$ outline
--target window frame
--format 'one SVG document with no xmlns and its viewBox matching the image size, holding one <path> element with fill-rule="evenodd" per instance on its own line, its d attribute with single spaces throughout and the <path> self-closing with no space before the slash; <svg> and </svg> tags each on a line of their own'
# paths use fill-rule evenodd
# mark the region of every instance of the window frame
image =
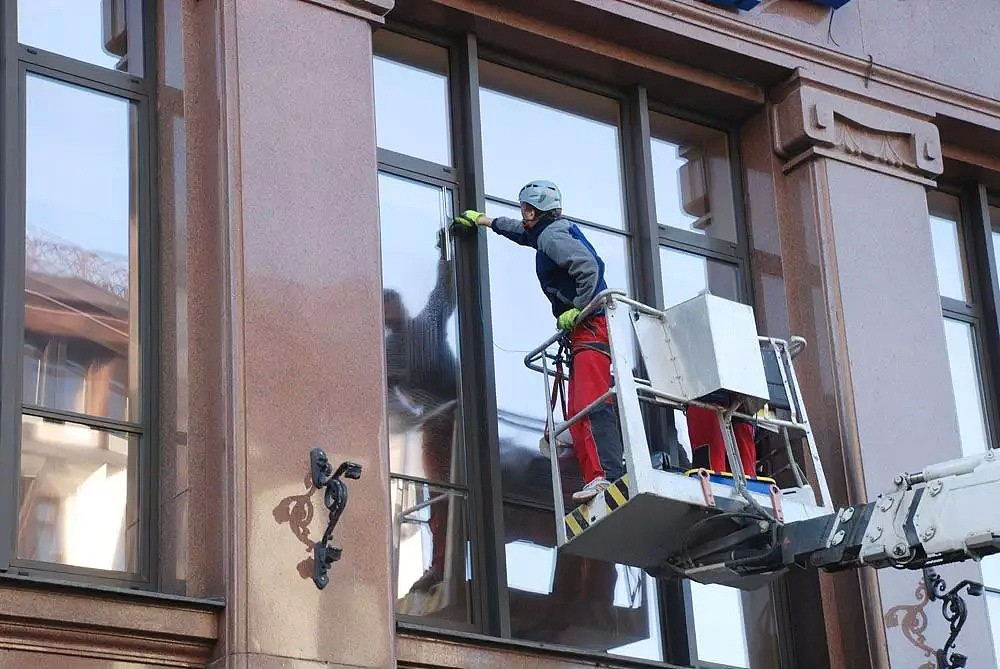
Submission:
<svg viewBox="0 0 1000 669">
<path fill-rule="evenodd" d="M 957 198 L 959 209 L 957 225 L 958 240 L 965 262 L 962 268 L 968 291 L 968 299 L 964 301 L 939 295 L 943 319 L 949 319 L 969 325 L 971 330 L 974 361 L 979 374 L 977 381 L 982 398 L 987 443 L 990 448 L 1000 448 L 1000 402 L 994 382 L 1000 378 L 1000 327 L 997 319 L 1000 306 L 1000 291 L 997 287 L 997 268 L 992 246 L 992 232 L 1000 222 L 991 222 L 989 209 L 991 202 L 997 201 L 981 183 L 959 184 L 942 180 L 934 190 Z"/>
<path fill-rule="evenodd" d="M 479 64 L 481 60 L 615 100 L 619 106 L 619 145 L 624 227 L 620 229 L 581 219 L 570 218 L 582 226 L 614 234 L 627 242 L 628 276 L 634 294 L 641 300 L 662 305 L 659 253 L 661 245 L 732 263 L 738 269 L 739 300 L 753 305 L 753 291 L 741 161 L 738 124 L 722 124 L 678 108 L 649 100 L 645 86 L 615 87 L 542 65 L 489 45 L 480 45 L 474 32 L 444 35 L 391 20 L 382 29 L 449 49 L 449 80 L 453 169 L 378 149 L 378 169 L 390 164 L 431 178 L 430 170 L 448 171 L 462 207 L 483 208 L 487 200 L 517 206 L 512 200 L 486 194 L 479 110 Z M 509 614 L 503 516 L 505 505 L 551 512 L 552 505 L 503 493 L 501 478 L 492 328 L 486 317 L 491 314 L 487 241 L 483 234 L 455 236 L 459 287 L 458 305 L 480 316 L 466 319 L 458 328 L 463 364 L 474 371 L 462 375 L 462 396 L 477 400 L 464 408 L 469 490 L 470 535 L 474 574 L 478 573 L 480 617 L 474 633 L 437 621 L 396 615 L 397 630 L 437 638 L 485 639 L 506 645 L 552 650 L 600 660 L 616 655 L 512 638 Z M 656 218 L 651 166 L 649 114 L 652 110 L 726 133 L 737 241 L 731 242 L 660 226 Z M 689 589 L 684 583 L 661 579 L 655 581 L 655 615 L 660 626 L 662 662 L 620 657 L 622 663 L 657 667 L 664 662 L 691 666 L 696 642 L 688 620 L 691 607 Z M 787 629 L 780 585 L 771 590 L 778 629 L 777 643 L 782 666 L 789 664 L 785 635 Z"/>
<path fill-rule="evenodd" d="M 0 469 L 10 477 L 0 494 L 0 571 L 41 580 L 69 580 L 84 584 L 157 590 L 160 586 L 158 569 L 159 503 L 159 426 L 158 315 L 159 274 L 157 198 L 153 166 L 157 161 L 156 62 L 156 4 L 151 0 L 141 0 L 143 77 L 107 68 L 18 42 L 17 0 L 2 0 L 0 7 L 4 82 L 2 97 L 3 120 L 1 142 L 4 154 L 0 178 L 4 200 L 2 233 L 3 265 L 0 269 L 0 352 L 8 363 L 0 368 L 0 388 L 11 401 L 0 404 Z M 138 286 L 137 295 L 138 363 L 140 367 L 139 419 L 124 421 L 38 407 L 24 407 L 22 395 L 23 377 L 26 192 L 25 158 L 26 88 L 27 76 L 41 76 L 53 81 L 118 98 L 135 105 L 137 254 L 134 270 Z M 137 555 L 134 572 L 118 572 L 17 558 L 16 519 L 20 509 L 19 486 L 22 414 L 136 434 L 136 467 L 129 467 L 129 485 L 135 485 Z"/>
</svg>

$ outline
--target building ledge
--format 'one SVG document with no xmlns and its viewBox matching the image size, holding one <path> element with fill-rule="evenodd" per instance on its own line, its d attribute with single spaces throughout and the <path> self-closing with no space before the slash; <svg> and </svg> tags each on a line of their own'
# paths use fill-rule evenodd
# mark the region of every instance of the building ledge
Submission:
<svg viewBox="0 0 1000 669">
<path fill-rule="evenodd" d="M 640 660 L 555 645 L 509 639 L 500 639 L 473 633 L 446 631 L 408 623 L 397 623 L 396 656 L 400 667 L 439 667 L 443 669 L 477 669 L 481 667 L 500 667 L 515 666 L 521 669 L 683 669 L 674 665 L 659 662 Z"/>
<path fill-rule="evenodd" d="M 0 648 L 122 661 L 129 661 L 175 667 L 205 667 L 219 636 L 219 617 L 224 604 L 220 601 L 134 591 L 122 588 L 96 587 L 2 575 L 0 579 Z"/>
</svg>

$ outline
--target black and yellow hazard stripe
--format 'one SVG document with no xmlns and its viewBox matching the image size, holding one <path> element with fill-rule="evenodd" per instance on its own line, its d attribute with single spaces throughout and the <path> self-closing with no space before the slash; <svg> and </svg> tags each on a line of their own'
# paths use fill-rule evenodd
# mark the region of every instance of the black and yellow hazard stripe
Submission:
<svg viewBox="0 0 1000 669">
<path fill-rule="evenodd" d="M 571 538 L 577 536 L 589 527 L 589 523 L 586 517 L 581 511 L 581 507 L 578 507 L 565 517 L 567 537 Z"/>
<path fill-rule="evenodd" d="M 628 476 L 625 475 L 610 486 L 604 493 L 605 502 L 610 511 L 614 511 L 629 500 Z"/>
<path fill-rule="evenodd" d="M 591 506 L 601 497 L 595 497 L 593 500 L 575 509 L 564 517 L 567 539 L 571 539 L 583 533 L 591 524 L 587 517 L 591 512 Z M 627 475 L 616 481 L 604 491 L 603 498 L 609 514 L 626 503 L 630 497 L 628 476 Z M 606 517 L 607 514 L 603 513 L 601 517 Z"/>
</svg>

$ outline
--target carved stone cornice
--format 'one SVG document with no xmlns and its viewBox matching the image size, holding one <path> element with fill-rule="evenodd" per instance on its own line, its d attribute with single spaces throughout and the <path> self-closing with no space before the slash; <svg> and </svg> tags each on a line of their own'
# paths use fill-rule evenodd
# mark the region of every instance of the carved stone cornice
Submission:
<svg viewBox="0 0 1000 669">
<path fill-rule="evenodd" d="M 220 603 L 168 596 L 120 594 L 95 589 L 10 582 L 6 578 L 0 585 L 0 648 L 67 656 L 77 656 L 173 667 L 203 667 L 207 665 L 218 637 Z"/>
<path fill-rule="evenodd" d="M 774 147 L 777 154 L 786 160 L 783 169 L 786 173 L 813 157 L 827 157 L 929 185 L 943 170 L 942 148 L 937 128 L 928 121 L 837 94 L 798 80 L 783 98 L 771 107 Z"/>
<path fill-rule="evenodd" d="M 393 8 L 396 0 L 300 0 L 306 2 L 365 19 L 378 24 L 384 23 L 385 17 Z"/>
</svg>

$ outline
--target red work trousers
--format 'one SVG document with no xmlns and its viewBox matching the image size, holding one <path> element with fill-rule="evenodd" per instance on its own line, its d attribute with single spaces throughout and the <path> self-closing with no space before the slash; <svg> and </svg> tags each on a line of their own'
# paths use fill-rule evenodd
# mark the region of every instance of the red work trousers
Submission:
<svg viewBox="0 0 1000 669">
<path fill-rule="evenodd" d="M 604 315 L 595 315 L 577 325 L 570 333 L 571 361 L 567 409 L 570 416 L 575 415 L 610 389 L 611 373 L 607 322 Z M 586 417 L 571 426 L 570 432 L 583 479 L 586 484 L 599 477 L 615 480 L 623 475 L 621 438 L 613 405 L 613 397 L 606 402 L 591 410 Z"/>
<path fill-rule="evenodd" d="M 725 472 L 731 471 L 727 461 L 725 445 L 717 412 L 691 405 L 686 412 L 688 431 L 692 450 L 704 445 L 708 445 L 710 466 L 714 471 Z M 745 475 L 756 476 L 756 448 L 753 437 L 753 426 L 745 422 L 734 422 L 733 426 L 740 458 Z"/>
</svg>

